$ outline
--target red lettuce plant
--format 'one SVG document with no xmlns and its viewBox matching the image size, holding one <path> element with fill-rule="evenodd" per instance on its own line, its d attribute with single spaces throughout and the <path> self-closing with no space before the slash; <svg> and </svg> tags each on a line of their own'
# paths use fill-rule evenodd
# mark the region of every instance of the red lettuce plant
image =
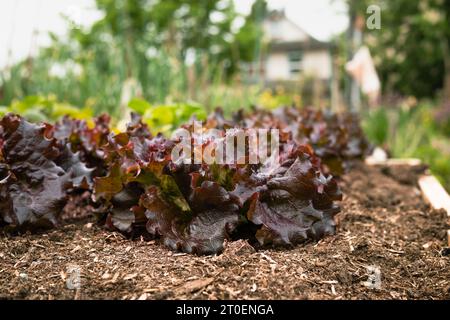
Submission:
<svg viewBox="0 0 450 320">
<path fill-rule="evenodd" d="M 233 125 L 249 128 L 276 128 L 280 129 L 283 135 L 288 136 L 298 143 L 311 145 L 315 152 L 322 160 L 323 170 L 330 172 L 334 175 L 342 175 L 351 161 L 355 159 L 361 159 L 371 151 L 371 147 L 360 126 L 358 115 L 345 112 L 337 113 L 311 108 L 306 108 L 284 107 L 272 111 L 257 109 L 252 110 L 252 112 L 247 114 L 241 111 L 233 116 Z M 214 118 L 218 118 L 215 114 Z"/>
<path fill-rule="evenodd" d="M 196 254 L 212 254 L 222 251 L 226 239 L 249 238 L 256 244 L 290 246 L 310 240 L 316 240 L 335 232 L 334 216 L 340 211 L 337 203 L 342 197 L 337 183 L 328 172 L 340 173 L 339 166 L 348 160 L 364 156 L 368 146 L 355 117 L 351 115 L 332 115 L 308 109 L 288 108 L 272 112 L 257 110 L 251 114 L 239 113 L 228 121 L 218 109 L 204 124 L 205 129 L 218 128 L 218 136 L 196 133 L 192 125 L 183 126 L 201 143 L 200 153 L 227 136 L 226 129 L 234 128 L 232 135 L 240 128 L 245 132 L 255 128 L 279 129 L 279 162 L 268 161 L 257 164 L 227 164 L 172 160 L 172 152 L 180 140 L 151 135 L 149 128 L 134 114 L 126 131 L 115 135 L 110 132 L 108 116 L 97 118 L 93 127 L 82 121 L 64 118 L 53 127 L 47 124 L 39 125 L 29 123 L 18 116 L 10 115 L 4 117 L 0 123 L 0 223 L 15 225 L 56 225 L 69 195 L 75 190 L 92 190 L 94 199 L 102 209 L 101 216 L 107 227 L 131 236 L 144 235 L 149 238 L 159 238 L 170 248 Z M 194 156 L 198 150 L 194 150 L 183 159 Z M 248 160 L 248 148 L 244 157 Z"/>
<path fill-rule="evenodd" d="M 90 127 L 86 121 L 71 118 L 66 116 L 56 123 L 52 130 L 52 134 L 55 139 L 62 144 L 68 144 L 72 152 L 78 152 L 82 161 L 88 164 L 89 167 L 94 168 L 94 175 L 103 175 L 107 172 L 105 170 L 106 168 L 103 159 L 103 152 L 101 148 L 107 141 L 107 138 L 110 133 L 109 125 L 110 121 L 110 117 L 107 115 L 103 115 L 93 119 L 94 126 Z"/>
<path fill-rule="evenodd" d="M 90 188 L 92 184 L 92 169 L 88 169 L 80 159 L 78 153 L 74 153 L 65 145 L 58 142 L 52 135 L 53 127 L 45 124 L 41 125 L 32 124 L 15 115 L 7 115 L 0 122 L 2 133 L 1 137 L 2 143 L 0 158 L 0 221 L 7 224 L 21 226 L 46 226 L 57 225 L 60 214 L 67 200 L 68 192 L 80 188 Z"/>
<path fill-rule="evenodd" d="M 322 174 L 319 161 L 309 146 L 298 146 L 294 141 L 283 142 L 280 151 L 281 163 L 258 165 L 189 164 L 172 161 L 170 154 L 176 142 L 159 137 L 151 138 L 134 136 L 130 132 L 111 137 L 104 150 L 109 167 L 109 175 L 95 179 L 95 196 L 97 200 L 106 201 L 108 208 L 106 221 L 108 226 L 129 234 L 143 231 L 152 238 L 161 238 L 166 245 L 175 250 L 200 254 L 210 254 L 222 251 L 225 240 L 249 235 L 261 244 L 292 245 L 311 239 L 318 239 L 335 231 L 334 215 L 339 212 L 339 207 L 334 203 L 342 198 L 336 183 L 331 177 Z M 204 145 L 212 142 L 207 139 L 203 139 Z"/>
</svg>

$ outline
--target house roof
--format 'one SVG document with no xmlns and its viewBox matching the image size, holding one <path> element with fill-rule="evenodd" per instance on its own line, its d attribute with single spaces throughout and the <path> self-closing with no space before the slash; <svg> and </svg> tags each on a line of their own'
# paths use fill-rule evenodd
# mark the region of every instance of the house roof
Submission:
<svg viewBox="0 0 450 320">
<path fill-rule="evenodd" d="M 280 51 L 300 49 L 316 49 L 331 48 L 331 43 L 317 40 L 311 35 L 288 18 L 285 13 L 284 9 L 280 10 L 273 10 L 268 13 L 265 23 L 266 27 L 265 29 L 268 40 L 269 46 L 272 51 Z"/>
</svg>

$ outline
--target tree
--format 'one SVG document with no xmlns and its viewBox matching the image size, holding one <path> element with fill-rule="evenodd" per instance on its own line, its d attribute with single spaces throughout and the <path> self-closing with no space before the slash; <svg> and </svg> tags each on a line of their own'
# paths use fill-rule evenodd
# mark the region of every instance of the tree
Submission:
<svg viewBox="0 0 450 320">
<path fill-rule="evenodd" d="M 255 60 L 255 58 L 259 56 L 261 50 L 262 40 L 264 36 L 264 32 L 262 26 L 262 24 L 267 15 L 268 11 L 267 0 L 256 0 L 252 5 L 250 14 L 246 17 L 245 22 L 243 26 L 239 31 L 236 36 L 236 42 L 239 47 L 240 51 L 240 59 L 246 62 L 250 62 Z"/>
<path fill-rule="evenodd" d="M 365 30 L 365 42 L 371 49 L 382 81 L 384 92 L 395 92 L 405 95 L 410 95 L 418 97 L 433 97 L 443 88 L 446 99 L 450 99 L 450 23 L 450 7 L 447 0 L 426 0 L 418 2 L 406 0 L 382 0 L 370 1 L 349 1 L 349 5 L 362 15 L 366 15 L 366 10 L 369 4 L 379 5 L 381 9 L 381 30 Z"/>
</svg>

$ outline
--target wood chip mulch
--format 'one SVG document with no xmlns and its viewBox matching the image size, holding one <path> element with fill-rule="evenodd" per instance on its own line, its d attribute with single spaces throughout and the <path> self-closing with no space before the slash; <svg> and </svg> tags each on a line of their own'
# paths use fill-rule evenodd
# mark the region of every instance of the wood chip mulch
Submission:
<svg viewBox="0 0 450 320">
<path fill-rule="evenodd" d="M 244 240 L 228 243 L 222 255 L 200 257 L 170 251 L 157 241 L 129 240 L 119 234 L 106 231 L 91 221 L 84 220 L 69 224 L 60 229 L 38 234 L 0 235 L 0 299 L 450 299 L 450 257 L 446 253 L 448 221 L 445 212 L 432 210 L 425 204 L 413 179 L 397 178 L 390 170 L 367 167 L 359 163 L 341 182 L 345 195 L 341 212 L 338 216 L 339 224 L 337 234 L 326 238 L 317 243 L 309 243 L 289 249 L 266 249 L 257 251 Z M 67 287 L 76 283 L 79 273 L 79 289 Z"/>
</svg>

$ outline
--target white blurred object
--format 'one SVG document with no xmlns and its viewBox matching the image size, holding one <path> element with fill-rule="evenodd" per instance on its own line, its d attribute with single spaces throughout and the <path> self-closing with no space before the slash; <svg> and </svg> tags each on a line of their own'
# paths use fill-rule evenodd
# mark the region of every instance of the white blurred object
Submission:
<svg viewBox="0 0 450 320">
<path fill-rule="evenodd" d="M 131 121 L 131 110 L 128 105 L 132 98 L 142 96 L 142 89 L 140 83 L 134 78 L 129 78 L 124 81 L 122 88 L 120 103 L 120 120 L 117 125 L 117 128 L 121 131 L 125 131 L 128 125 Z"/>
<path fill-rule="evenodd" d="M 78 63 L 77 63 L 73 60 L 67 60 L 66 62 L 62 63 L 53 63 L 48 72 L 49 76 L 54 77 L 61 79 L 65 78 L 66 77 L 70 74 L 72 74 L 77 77 L 81 76 L 83 72 L 83 66 Z"/>
<path fill-rule="evenodd" d="M 378 147 L 376 147 L 373 152 L 370 156 L 369 158 L 376 162 L 382 162 L 387 160 L 388 158 L 387 154 L 382 148 Z"/>
<path fill-rule="evenodd" d="M 380 94 L 381 84 L 375 68 L 375 66 L 369 50 L 367 47 L 363 46 L 356 53 L 351 61 L 346 64 L 346 71 L 353 77 L 360 87 L 363 93 L 367 95 L 371 102 L 376 102 Z"/>
</svg>

